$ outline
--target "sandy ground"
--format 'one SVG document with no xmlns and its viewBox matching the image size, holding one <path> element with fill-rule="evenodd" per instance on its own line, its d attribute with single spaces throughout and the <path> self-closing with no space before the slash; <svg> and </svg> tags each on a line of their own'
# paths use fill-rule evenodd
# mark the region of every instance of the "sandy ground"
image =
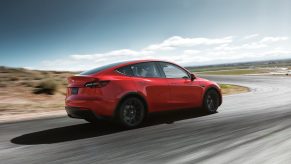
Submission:
<svg viewBox="0 0 291 164">
<path fill-rule="evenodd" d="M 28 113 L 17 114 L 9 115 L 4 115 L 0 116 L 0 123 L 8 123 L 12 122 L 23 121 L 37 119 L 42 119 L 52 117 L 58 117 L 65 116 L 66 114 L 65 110 L 59 110 L 55 111 L 42 112 Z"/>
<path fill-rule="evenodd" d="M 38 118 L 51 117 L 62 116 L 66 115 L 64 108 L 64 102 L 65 96 L 61 94 L 51 95 L 36 95 L 22 88 L 24 90 L 21 92 L 13 92 L 14 89 L 7 88 L 3 88 L 0 92 L 0 123 L 5 122 L 11 122 L 23 120 L 28 120 Z"/>
</svg>

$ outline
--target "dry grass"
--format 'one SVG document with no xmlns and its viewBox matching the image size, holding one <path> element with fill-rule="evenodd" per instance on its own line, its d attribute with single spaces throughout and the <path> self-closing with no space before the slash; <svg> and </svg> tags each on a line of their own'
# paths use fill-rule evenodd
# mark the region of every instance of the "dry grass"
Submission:
<svg viewBox="0 0 291 164">
<path fill-rule="evenodd" d="M 217 75 L 238 75 L 253 74 L 257 74 L 268 73 L 271 71 L 267 69 L 233 69 L 231 70 L 223 70 L 213 71 L 197 72 L 200 74 Z"/>
<path fill-rule="evenodd" d="M 0 67 L 0 115 L 10 115 L 27 113 L 51 111 L 60 110 L 64 110 L 64 100 L 66 91 L 67 83 L 67 77 L 71 76 L 77 73 L 69 72 L 43 71 L 10 68 Z"/>
<path fill-rule="evenodd" d="M 47 94 L 51 95 L 55 94 L 56 90 L 57 92 L 58 87 L 58 83 L 55 81 L 50 79 L 46 79 L 42 81 L 35 87 L 35 90 L 34 88 L 33 93 L 38 94 Z"/>
<path fill-rule="evenodd" d="M 222 90 L 222 94 L 225 95 L 235 94 L 249 92 L 249 88 L 241 86 L 229 84 L 219 84 Z"/>
</svg>

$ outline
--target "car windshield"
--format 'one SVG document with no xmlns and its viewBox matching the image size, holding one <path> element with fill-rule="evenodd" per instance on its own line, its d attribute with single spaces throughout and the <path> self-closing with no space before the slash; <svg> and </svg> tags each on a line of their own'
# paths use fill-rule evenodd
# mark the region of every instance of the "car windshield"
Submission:
<svg viewBox="0 0 291 164">
<path fill-rule="evenodd" d="M 117 62 L 119 63 L 114 63 L 106 65 L 104 65 L 100 67 L 94 68 L 80 73 L 80 75 L 88 75 L 95 74 L 99 72 L 109 68 L 112 67 L 116 66 L 122 63 L 125 63 L 123 62 Z"/>
</svg>

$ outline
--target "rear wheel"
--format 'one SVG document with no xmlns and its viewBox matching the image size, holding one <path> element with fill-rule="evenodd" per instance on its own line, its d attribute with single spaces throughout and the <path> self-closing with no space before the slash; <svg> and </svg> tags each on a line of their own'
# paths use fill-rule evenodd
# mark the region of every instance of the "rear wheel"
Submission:
<svg viewBox="0 0 291 164">
<path fill-rule="evenodd" d="M 117 113 L 117 118 L 123 127 L 130 128 L 134 128 L 140 125 L 143 121 L 145 117 L 145 106 L 143 102 L 138 98 L 134 97 L 131 97 L 124 100 L 119 107 Z"/>
<path fill-rule="evenodd" d="M 203 110 L 208 113 L 213 114 L 211 113 L 216 113 L 217 110 L 219 106 L 219 93 L 218 95 L 217 91 L 213 90 L 208 90 L 210 91 L 207 91 L 204 97 L 203 106 Z"/>
</svg>

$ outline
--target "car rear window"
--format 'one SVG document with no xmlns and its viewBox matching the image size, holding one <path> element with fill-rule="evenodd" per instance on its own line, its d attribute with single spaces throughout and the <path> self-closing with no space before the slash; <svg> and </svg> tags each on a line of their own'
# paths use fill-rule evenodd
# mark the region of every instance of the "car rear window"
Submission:
<svg viewBox="0 0 291 164">
<path fill-rule="evenodd" d="M 80 73 L 80 75 L 88 75 L 95 74 L 106 69 L 116 66 L 125 62 L 117 62 L 119 63 L 114 63 L 110 64 L 95 68 L 85 71 Z"/>
</svg>

